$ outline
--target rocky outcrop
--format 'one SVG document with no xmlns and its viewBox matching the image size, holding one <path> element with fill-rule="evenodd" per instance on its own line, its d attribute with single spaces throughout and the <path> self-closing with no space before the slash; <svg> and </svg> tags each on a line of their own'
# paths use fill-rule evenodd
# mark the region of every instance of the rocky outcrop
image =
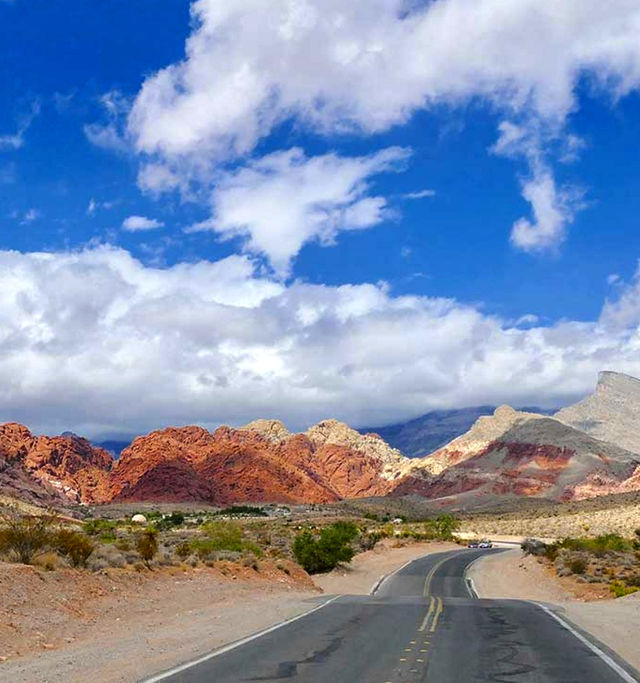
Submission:
<svg viewBox="0 0 640 683">
<path fill-rule="evenodd" d="M 71 434 L 56 437 L 34 436 L 25 426 L 15 423 L 0 424 L 0 461 L 4 462 L 5 480 L 11 470 L 14 489 L 24 485 L 30 490 L 29 496 L 25 490 L 25 498 L 39 497 L 52 503 L 68 502 L 101 502 L 107 491 L 112 459 L 104 449 L 93 447 L 87 440 Z M 10 489 L 7 481 L 1 484 L 4 491 Z"/>
<path fill-rule="evenodd" d="M 613 443 L 627 450 L 640 454 L 640 380 L 620 373 L 605 371 L 599 374 L 595 392 L 575 405 L 564 408 L 555 414 L 556 419 L 601 440 Z"/>
</svg>

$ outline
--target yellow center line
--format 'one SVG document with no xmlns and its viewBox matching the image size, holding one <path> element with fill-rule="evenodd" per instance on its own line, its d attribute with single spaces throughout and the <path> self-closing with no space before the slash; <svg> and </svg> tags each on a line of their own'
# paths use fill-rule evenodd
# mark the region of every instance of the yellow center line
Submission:
<svg viewBox="0 0 640 683">
<path fill-rule="evenodd" d="M 418 630 L 420 632 L 424 631 L 431 616 L 434 610 L 435 602 L 433 596 L 431 596 L 429 609 L 421 625 Z"/>
<path fill-rule="evenodd" d="M 431 581 L 435 573 L 440 567 L 443 564 L 448 560 L 451 559 L 451 556 L 447 556 L 444 558 L 435 565 L 432 568 L 428 574 L 425 580 L 424 593 L 423 593 L 425 597 L 429 595 Z"/>
<path fill-rule="evenodd" d="M 432 623 L 431 622 L 430 632 L 434 632 L 436 630 L 439 617 L 442 612 L 443 608 L 443 603 L 441 598 L 437 598 L 438 603 Z"/>
</svg>

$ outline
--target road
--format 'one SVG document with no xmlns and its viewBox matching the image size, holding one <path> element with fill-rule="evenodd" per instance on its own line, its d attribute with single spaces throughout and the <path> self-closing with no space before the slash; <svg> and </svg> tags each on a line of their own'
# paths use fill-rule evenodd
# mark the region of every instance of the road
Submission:
<svg viewBox="0 0 640 683">
<path fill-rule="evenodd" d="M 479 681 L 514 683 L 618 683 L 638 680 L 616 660 L 607 662 L 602 646 L 597 644 L 596 651 L 541 607 L 525 601 L 476 599 L 471 595 L 464 578 L 466 568 L 483 553 L 501 551 L 459 550 L 426 556 L 414 561 L 386 579 L 372 596 L 341 596 L 301 618 L 207 659 L 149 680 L 176 683 L 230 683 L 254 681 L 290 681 L 294 683 L 472 683 Z"/>
</svg>

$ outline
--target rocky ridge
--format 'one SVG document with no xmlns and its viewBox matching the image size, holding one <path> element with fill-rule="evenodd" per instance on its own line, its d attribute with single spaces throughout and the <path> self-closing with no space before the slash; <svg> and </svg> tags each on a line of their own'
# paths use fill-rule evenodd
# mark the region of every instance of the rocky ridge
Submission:
<svg viewBox="0 0 640 683">
<path fill-rule="evenodd" d="M 57 437 L 35 436 L 24 426 L 14 423 L 0 425 L 0 491 L 42 504 L 119 502 L 124 501 L 198 501 L 223 505 L 239 502 L 318 503 L 358 497 L 415 494 L 456 506 L 477 505 L 497 497 L 538 497 L 557 500 L 581 499 L 612 493 L 640 490 L 640 457 L 634 429 L 640 409 L 640 381 L 613 373 L 601 373 L 595 395 L 557 414 L 558 419 L 501 405 L 492 415 L 479 417 L 469 430 L 426 457 L 409 459 L 374 433 L 361 433 L 334 419 L 323 420 L 303 433 L 292 433 L 278 420 L 256 420 L 241 428 L 221 427 L 212 432 L 197 426 L 165 428 L 135 439 L 114 463 L 108 452 L 71 433 Z M 606 441 L 593 434 L 607 435 Z"/>
<path fill-rule="evenodd" d="M 597 385 L 594 393 L 574 405 L 564 408 L 555 414 L 555 418 L 560 421 L 603 441 L 608 441 L 628 450 L 640 454 L 640 385 L 640 380 L 624 374 L 607 371 L 599 373 Z"/>
</svg>

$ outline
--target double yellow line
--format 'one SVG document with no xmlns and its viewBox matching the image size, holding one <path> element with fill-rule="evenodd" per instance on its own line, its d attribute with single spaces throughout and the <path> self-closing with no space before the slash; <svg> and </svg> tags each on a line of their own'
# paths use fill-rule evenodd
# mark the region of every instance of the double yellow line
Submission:
<svg viewBox="0 0 640 683">
<path fill-rule="evenodd" d="M 431 634 L 436 630 L 439 618 L 443 610 L 443 603 L 441 598 L 431 596 L 429 609 L 421 625 L 418 630 L 419 632 L 423 632 L 428 629 Z"/>
<path fill-rule="evenodd" d="M 424 592 L 425 597 L 430 596 L 430 602 L 429 609 L 421 625 L 418 630 L 423 633 L 427 628 L 430 633 L 435 632 L 439 618 L 443 610 L 443 602 L 441 598 L 430 595 L 430 588 L 433 577 L 443 563 L 450 559 L 450 556 L 446 556 L 432 567 L 425 579 Z"/>
</svg>

